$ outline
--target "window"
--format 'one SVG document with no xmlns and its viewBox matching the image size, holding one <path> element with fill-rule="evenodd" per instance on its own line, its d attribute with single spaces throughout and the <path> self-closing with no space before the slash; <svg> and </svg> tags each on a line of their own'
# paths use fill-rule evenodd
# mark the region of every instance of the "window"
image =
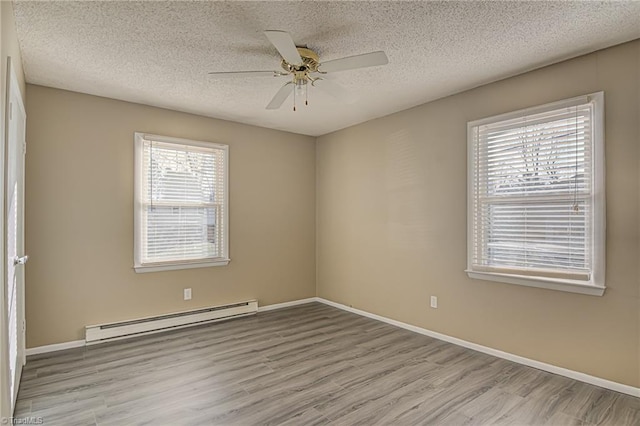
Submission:
<svg viewBox="0 0 640 426">
<path fill-rule="evenodd" d="M 137 272 L 144 272 L 224 265 L 228 264 L 228 184 L 227 180 L 228 146 L 145 134 L 135 132 L 135 210 L 134 267 Z"/>
<path fill-rule="evenodd" d="M 474 278 L 602 296 L 604 290 L 605 233 L 603 92 L 593 94 L 468 123 L 468 275 Z"/>
</svg>

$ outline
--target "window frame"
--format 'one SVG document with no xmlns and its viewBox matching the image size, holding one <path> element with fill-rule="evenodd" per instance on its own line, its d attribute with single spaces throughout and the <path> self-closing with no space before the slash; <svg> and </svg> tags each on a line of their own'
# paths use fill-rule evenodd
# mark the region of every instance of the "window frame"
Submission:
<svg viewBox="0 0 640 426">
<path fill-rule="evenodd" d="M 604 92 L 601 91 L 585 95 L 472 121 L 467 122 L 467 267 L 465 271 L 470 278 L 583 294 L 589 295 L 602 296 L 605 290 L 606 236 L 605 173 Z M 474 181 L 476 177 L 476 166 L 474 129 L 479 126 L 513 119 L 519 117 L 552 111 L 558 109 L 585 104 L 593 102 L 593 131 L 591 140 L 592 158 L 592 171 L 591 201 L 592 211 L 591 220 L 592 226 L 590 238 L 591 244 L 591 263 L 592 267 L 589 280 L 582 280 L 562 278 L 554 278 L 537 275 L 522 275 L 483 270 L 473 267 L 474 245 L 474 220 L 476 213 L 474 209 Z"/>
<path fill-rule="evenodd" d="M 135 131 L 134 136 L 134 269 L 136 273 L 140 273 L 187 269 L 220 266 L 225 266 L 230 262 L 229 253 L 229 145 L 223 144 L 164 136 Z M 224 224 L 222 231 L 222 255 L 215 258 L 208 258 L 180 261 L 167 261 L 142 263 L 141 259 L 143 224 L 142 182 L 143 174 L 143 146 L 145 141 L 152 141 L 183 145 L 218 149 L 223 151 L 224 157 L 224 190 L 222 219 Z"/>
</svg>

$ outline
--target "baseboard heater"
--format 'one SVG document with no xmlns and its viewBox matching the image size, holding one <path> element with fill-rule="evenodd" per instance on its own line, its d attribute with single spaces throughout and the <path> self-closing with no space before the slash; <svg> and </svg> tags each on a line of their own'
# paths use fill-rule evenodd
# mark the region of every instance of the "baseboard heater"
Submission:
<svg viewBox="0 0 640 426">
<path fill-rule="evenodd" d="M 85 328 L 86 344 L 92 344 L 134 337 L 174 329 L 182 328 L 222 320 L 255 314 L 259 308 L 256 300 L 249 301 L 220 306 L 208 307 L 195 310 L 125 321 L 89 326 Z"/>
</svg>

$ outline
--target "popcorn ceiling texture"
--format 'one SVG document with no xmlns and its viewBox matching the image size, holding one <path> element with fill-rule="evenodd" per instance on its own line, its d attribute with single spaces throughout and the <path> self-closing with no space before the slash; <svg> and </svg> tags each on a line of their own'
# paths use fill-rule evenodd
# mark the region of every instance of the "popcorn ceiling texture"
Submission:
<svg viewBox="0 0 640 426">
<path fill-rule="evenodd" d="M 522 72 L 640 37 L 640 2 L 211 2 L 108 2 L 104 1 L 52 2 L 14 1 L 17 29 L 27 82 L 315 136 L 321 135 Z M 306 44 L 319 54 L 322 61 L 379 50 L 385 51 L 391 62 L 386 66 L 331 74 L 334 80 L 354 93 L 358 100 L 355 104 L 344 104 L 310 87 L 308 105 L 293 112 L 290 98 L 279 111 L 266 111 L 265 106 L 287 78 L 210 79 L 209 71 L 279 70 L 279 55 L 261 32 L 266 29 L 288 30 L 298 45 Z"/>
</svg>

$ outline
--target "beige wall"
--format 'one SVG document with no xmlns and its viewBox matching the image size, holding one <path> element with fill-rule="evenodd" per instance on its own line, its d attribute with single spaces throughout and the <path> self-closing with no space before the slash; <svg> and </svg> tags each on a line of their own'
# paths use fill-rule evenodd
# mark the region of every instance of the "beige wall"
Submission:
<svg viewBox="0 0 640 426">
<path fill-rule="evenodd" d="M 4 204 L 5 174 L 5 142 L 6 116 L 5 110 L 7 93 L 7 69 L 8 58 L 11 57 L 13 65 L 24 101 L 25 91 L 24 76 L 21 57 L 16 33 L 12 1 L 1 1 L 0 6 L 0 93 L 0 164 L 2 168 L 0 175 L 0 199 Z M 5 309 L 6 303 L 5 267 L 5 261 L 0 261 L 0 283 L 3 283 L 0 292 L 0 360 L 3 360 L 0 364 L 0 417 L 10 416 L 9 385 L 9 369 L 8 340 L 7 331 L 8 327 L 7 314 Z M 4 209 L 0 207 L 0 241 L 4 242 L 0 246 L 0 259 L 5 259 L 5 251 L 6 247 Z"/>
<path fill-rule="evenodd" d="M 639 167 L 640 123 L 640 40 L 484 86 L 318 138 L 316 151 L 317 197 L 317 290 L 320 297 L 504 351 L 633 386 L 640 386 L 639 264 L 640 180 Z M 467 121 L 601 90 L 605 91 L 606 117 L 607 261 L 606 292 L 603 298 L 471 279 L 466 276 L 466 125 Z M 429 295 L 438 295 L 439 309 L 429 309 Z"/>
<path fill-rule="evenodd" d="M 315 155 L 314 138 L 39 86 L 27 85 L 26 246 L 30 259 L 26 271 L 27 347 L 84 339 L 84 326 L 257 298 L 261 306 L 315 296 Z M 152 273 L 136 274 L 133 270 L 133 135 L 135 131 L 229 144 L 230 148 L 230 262 L 229 266 Z M 193 288 L 193 301 L 182 301 L 183 288 Z"/>
</svg>

